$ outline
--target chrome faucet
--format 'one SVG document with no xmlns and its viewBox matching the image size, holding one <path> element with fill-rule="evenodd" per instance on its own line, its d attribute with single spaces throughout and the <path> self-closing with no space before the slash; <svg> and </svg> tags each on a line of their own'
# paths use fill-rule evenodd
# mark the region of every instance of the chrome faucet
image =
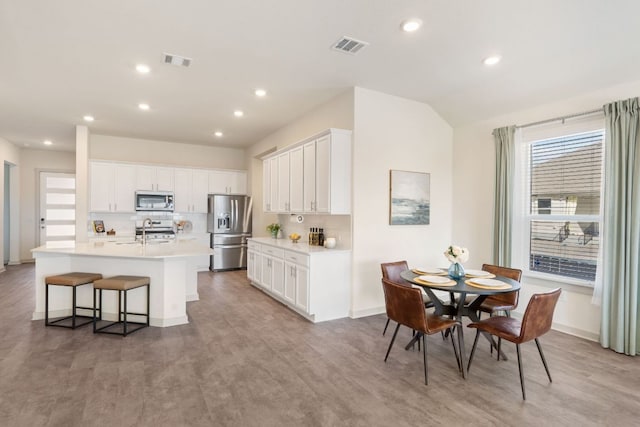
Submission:
<svg viewBox="0 0 640 427">
<path fill-rule="evenodd" d="M 150 228 L 153 228 L 153 223 L 151 218 L 145 218 L 142 223 L 142 245 L 146 245 L 147 241 L 146 236 L 146 225 L 148 221 L 148 223 Z"/>
</svg>

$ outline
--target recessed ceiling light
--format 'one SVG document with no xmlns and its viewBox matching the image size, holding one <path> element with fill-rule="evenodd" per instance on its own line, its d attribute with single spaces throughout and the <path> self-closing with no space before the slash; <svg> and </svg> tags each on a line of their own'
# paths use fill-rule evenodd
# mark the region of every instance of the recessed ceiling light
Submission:
<svg viewBox="0 0 640 427">
<path fill-rule="evenodd" d="M 501 57 L 497 55 L 493 55 L 488 57 L 483 60 L 483 64 L 489 66 L 495 65 L 500 62 L 501 58 Z"/>
<path fill-rule="evenodd" d="M 221 137 L 223 136 L 223 132 L 219 131 L 217 131 L 213 134 L 217 137 Z"/>
<path fill-rule="evenodd" d="M 146 110 L 145 111 L 150 109 L 150 108 L 149 104 L 144 103 L 140 103 L 139 105 L 138 103 L 138 108 L 142 110 Z"/>
<path fill-rule="evenodd" d="M 85 115 L 84 117 L 83 115 L 83 120 L 87 122 L 92 122 L 96 119 L 92 116 L 90 115 Z"/>
<path fill-rule="evenodd" d="M 406 32 L 414 32 L 418 30 L 422 25 L 422 21 L 420 19 L 412 18 L 413 19 L 408 19 L 402 22 L 401 25 L 401 29 Z"/>
<path fill-rule="evenodd" d="M 51 140 L 46 140 L 42 142 L 44 143 L 42 144 L 47 145 L 51 145 L 53 144 Z"/>
<path fill-rule="evenodd" d="M 262 97 L 266 96 L 267 93 L 266 90 L 258 88 L 258 89 L 254 90 L 256 91 L 254 92 L 257 97 Z"/>
<path fill-rule="evenodd" d="M 237 111 L 233 111 L 235 112 L 233 113 L 235 117 L 242 117 L 244 115 L 243 111 L 239 110 L 235 110 Z"/>
<path fill-rule="evenodd" d="M 141 74 L 146 74 L 150 72 L 150 68 L 148 65 L 144 64 L 137 64 L 136 67 L 136 71 Z"/>
</svg>

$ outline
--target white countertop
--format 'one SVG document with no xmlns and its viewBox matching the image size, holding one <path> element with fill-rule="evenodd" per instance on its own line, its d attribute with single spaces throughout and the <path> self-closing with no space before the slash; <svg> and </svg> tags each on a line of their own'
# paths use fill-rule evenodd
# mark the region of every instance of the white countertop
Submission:
<svg viewBox="0 0 640 427">
<path fill-rule="evenodd" d="M 277 239 L 266 237 L 259 237 L 255 238 L 250 238 L 246 240 L 261 244 L 264 244 L 280 248 L 294 251 L 306 254 L 345 252 L 350 252 L 350 250 L 338 248 L 329 249 L 319 246 L 314 246 L 300 240 L 298 243 L 294 243 L 288 238 Z"/>
<path fill-rule="evenodd" d="M 213 250 L 209 247 L 194 240 L 175 240 L 177 241 L 165 243 L 157 243 L 153 242 L 143 246 L 140 242 L 100 242 L 78 243 L 65 247 L 41 246 L 31 250 L 35 258 L 40 255 L 53 254 L 62 254 L 86 256 L 96 256 L 130 258 L 157 258 L 188 257 L 214 254 Z"/>
</svg>

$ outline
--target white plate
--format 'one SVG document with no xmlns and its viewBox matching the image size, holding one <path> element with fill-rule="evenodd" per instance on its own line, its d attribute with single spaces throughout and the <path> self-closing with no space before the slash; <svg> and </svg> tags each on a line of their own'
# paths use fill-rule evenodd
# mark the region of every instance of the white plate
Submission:
<svg viewBox="0 0 640 427">
<path fill-rule="evenodd" d="M 503 287 L 508 284 L 499 280 L 493 279 L 474 278 L 476 279 L 472 279 L 473 283 L 483 286 L 490 287 Z"/>
<path fill-rule="evenodd" d="M 428 267 L 430 268 L 416 268 L 414 269 L 425 274 L 441 274 L 445 272 L 441 269 L 439 268 Z"/>
<path fill-rule="evenodd" d="M 472 277 L 479 277 L 488 276 L 492 274 L 488 272 L 483 270 L 477 270 L 467 269 L 469 270 L 465 270 L 465 275 Z"/>
<path fill-rule="evenodd" d="M 419 276 L 418 278 L 423 281 L 435 284 L 440 284 L 449 283 L 450 279 L 447 277 L 440 276 L 422 275 L 424 276 Z"/>
</svg>

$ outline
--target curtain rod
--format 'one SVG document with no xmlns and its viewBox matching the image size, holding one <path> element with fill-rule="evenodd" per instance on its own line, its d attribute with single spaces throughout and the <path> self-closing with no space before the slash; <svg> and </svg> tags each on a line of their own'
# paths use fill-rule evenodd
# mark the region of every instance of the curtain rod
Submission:
<svg viewBox="0 0 640 427">
<path fill-rule="evenodd" d="M 601 107 L 600 109 L 583 112 L 554 118 L 525 124 L 523 125 L 518 125 L 515 127 L 520 129 L 549 123 L 557 121 L 563 121 L 567 119 L 570 119 L 585 116 L 597 114 L 597 113 L 604 114 L 603 110 Z"/>
</svg>

